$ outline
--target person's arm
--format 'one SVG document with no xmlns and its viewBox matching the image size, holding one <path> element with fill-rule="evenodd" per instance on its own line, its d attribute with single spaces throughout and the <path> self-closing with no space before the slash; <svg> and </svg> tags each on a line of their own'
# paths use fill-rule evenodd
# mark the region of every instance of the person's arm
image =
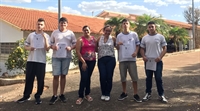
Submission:
<svg viewBox="0 0 200 111">
<path fill-rule="evenodd" d="M 83 43 L 82 42 L 82 38 L 81 37 L 77 40 L 76 45 L 76 53 L 80 62 L 82 62 L 82 70 L 84 70 L 85 71 L 87 67 L 87 65 L 85 61 L 80 52 L 81 52 L 81 48 Z"/>
<path fill-rule="evenodd" d="M 139 49 L 140 42 L 138 36 L 136 32 L 134 37 L 135 39 L 136 48 L 133 54 L 132 53 L 132 57 L 136 57 L 138 53 Z"/>
<path fill-rule="evenodd" d="M 98 52 L 98 50 L 99 44 L 98 44 L 101 37 L 98 37 L 97 41 L 96 39 L 95 51 Z"/>
<path fill-rule="evenodd" d="M 44 39 L 44 47 L 46 51 L 49 51 L 50 47 L 49 42 L 49 36 L 44 33 L 42 33 L 42 35 Z"/>
<path fill-rule="evenodd" d="M 30 38 L 31 34 L 29 34 L 25 41 L 24 46 L 25 49 L 29 51 L 32 51 L 36 49 L 33 47 L 31 47 L 31 43 L 29 42 L 31 42 Z"/>
<path fill-rule="evenodd" d="M 69 46 L 66 47 L 66 50 L 70 51 L 76 48 L 76 43 L 77 41 L 74 33 L 72 31 L 71 36 L 71 40 L 72 38 L 71 42 L 72 46 L 71 47 Z"/>
<path fill-rule="evenodd" d="M 132 55 L 132 57 L 136 57 L 138 53 L 139 49 L 139 45 L 136 45 L 136 47 L 135 51 Z"/>
<path fill-rule="evenodd" d="M 146 44 L 145 46 L 144 36 L 141 41 L 140 48 L 140 53 L 143 59 L 143 61 L 147 62 L 145 61 L 147 61 L 147 57 L 145 56 L 145 52 Z"/>
<path fill-rule="evenodd" d="M 55 45 L 55 40 L 54 33 L 56 32 L 53 31 L 51 35 L 50 42 L 51 42 L 50 47 L 51 49 L 56 50 L 59 48 Z"/>
<path fill-rule="evenodd" d="M 166 54 L 167 50 L 167 46 L 163 46 L 162 49 L 163 49 L 159 57 L 158 57 L 154 60 L 157 62 L 161 61 L 165 54 Z"/>
</svg>

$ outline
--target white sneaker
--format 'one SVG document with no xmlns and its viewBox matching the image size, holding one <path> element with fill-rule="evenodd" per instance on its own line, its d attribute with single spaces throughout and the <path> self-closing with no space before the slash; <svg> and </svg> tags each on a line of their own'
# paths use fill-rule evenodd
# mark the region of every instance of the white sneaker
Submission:
<svg viewBox="0 0 200 111">
<path fill-rule="evenodd" d="M 106 96 L 102 95 L 101 98 L 101 100 L 105 100 Z"/>
<path fill-rule="evenodd" d="M 110 96 L 105 96 L 105 101 L 109 101 L 110 100 Z"/>
</svg>

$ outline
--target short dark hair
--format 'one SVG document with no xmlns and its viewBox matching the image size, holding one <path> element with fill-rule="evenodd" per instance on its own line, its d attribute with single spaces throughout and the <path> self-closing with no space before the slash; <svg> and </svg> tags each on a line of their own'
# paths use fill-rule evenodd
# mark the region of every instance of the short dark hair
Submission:
<svg viewBox="0 0 200 111">
<path fill-rule="evenodd" d="M 39 22 L 44 22 L 46 21 L 42 18 L 40 18 L 36 21 Z"/>
<path fill-rule="evenodd" d="M 67 18 L 63 17 L 62 16 L 59 20 L 59 24 L 61 22 L 67 22 L 68 24 L 68 22 Z"/>
<path fill-rule="evenodd" d="M 105 31 L 105 30 L 108 26 L 111 30 L 112 32 L 112 27 L 109 25 L 107 25 L 103 27 L 103 31 Z"/>
<path fill-rule="evenodd" d="M 82 30 L 83 30 L 88 27 L 89 29 L 91 28 L 87 25 L 83 26 Z"/>
<path fill-rule="evenodd" d="M 156 23 L 153 21 L 151 21 L 147 23 L 147 25 L 154 24 Z"/>
<path fill-rule="evenodd" d="M 121 21 L 121 23 L 125 22 L 129 22 L 129 20 L 125 18 Z"/>
</svg>

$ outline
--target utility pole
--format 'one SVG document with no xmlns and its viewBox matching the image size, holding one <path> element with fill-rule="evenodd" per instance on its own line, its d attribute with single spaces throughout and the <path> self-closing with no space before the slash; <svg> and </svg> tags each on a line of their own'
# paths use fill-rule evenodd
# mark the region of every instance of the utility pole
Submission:
<svg viewBox="0 0 200 111">
<path fill-rule="evenodd" d="M 59 20 L 62 16 L 61 9 L 62 5 L 61 7 L 61 0 L 58 0 L 58 24 L 59 24 Z M 58 26 L 59 29 L 59 25 Z"/>
<path fill-rule="evenodd" d="M 195 30 L 194 17 L 194 0 L 192 0 L 192 28 L 193 42 L 193 49 L 195 49 Z"/>
</svg>

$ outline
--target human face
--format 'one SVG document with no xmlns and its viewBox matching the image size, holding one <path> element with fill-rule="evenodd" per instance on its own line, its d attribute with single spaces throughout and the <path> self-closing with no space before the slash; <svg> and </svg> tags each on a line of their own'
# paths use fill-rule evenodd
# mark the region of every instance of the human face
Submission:
<svg viewBox="0 0 200 111">
<path fill-rule="evenodd" d="M 62 30 L 67 28 L 68 24 L 66 21 L 60 21 L 59 24 L 60 29 Z"/>
<path fill-rule="evenodd" d="M 126 22 L 123 22 L 122 25 L 123 30 L 128 30 L 130 26 L 130 24 L 127 20 Z"/>
<path fill-rule="evenodd" d="M 155 34 L 156 30 L 156 28 L 155 24 L 149 24 L 147 29 L 149 32 L 149 34 Z"/>
<path fill-rule="evenodd" d="M 90 32 L 90 28 L 89 27 L 85 27 L 83 30 L 84 36 L 89 36 L 91 31 Z"/>
<path fill-rule="evenodd" d="M 112 31 L 113 30 L 109 27 L 106 27 L 104 30 L 104 36 L 108 37 L 111 33 Z"/>
<path fill-rule="evenodd" d="M 40 23 L 38 20 L 37 25 L 37 30 L 42 31 L 45 26 L 45 25 L 44 21 L 40 21 Z"/>
</svg>

